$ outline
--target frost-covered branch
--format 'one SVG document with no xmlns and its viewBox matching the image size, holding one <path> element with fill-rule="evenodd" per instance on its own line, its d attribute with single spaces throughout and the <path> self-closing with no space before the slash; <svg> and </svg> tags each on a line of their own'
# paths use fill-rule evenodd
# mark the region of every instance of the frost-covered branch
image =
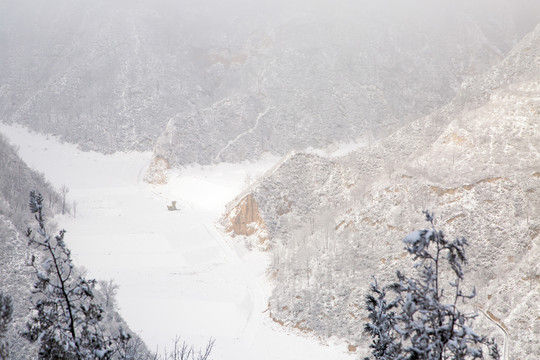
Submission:
<svg viewBox="0 0 540 360">
<path fill-rule="evenodd" d="M 366 299 L 366 308 L 369 313 L 369 321 L 364 328 L 373 338 L 372 353 L 375 359 L 387 360 L 392 359 L 458 360 L 473 359 L 483 359 L 482 346 L 488 346 L 490 355 L 494 359 L 498 359 L 498 350 L 494 341 L 475 333 L 470 324 L 477 315 L 464 313 L 457 308 L 457 299 L 469 299 L 475 297 L 475 289 L 468 295 L 462 293 L 461 282 L 464 278 L 463 267 L 467 262 L 465 247 L 469 244 L 462 237 L 452 241 L 446 240 L 444 233 L 435 228 L 433 214 L 425 211 L 426 219 L 430 224 L 430 229 L 413 232 L 404 238 L 405 248 L 415 261 L 414 267 L 417 271 L 416 277 L 410 277 L 398 271 L 397 282 L 381 289 L 375 281 L 371 287 L 371 292 Z M 449 282 L 454 291 L 452 303 L 446 305 L 444 291 L 441 285 L 442 269 L 450 269 L 455 281 Z M 396 295 L 391 301 L 387 299 L 388 289 Z M 444 260 L 448 263 L 448 267 L 442 265 Z"/>
</svg>

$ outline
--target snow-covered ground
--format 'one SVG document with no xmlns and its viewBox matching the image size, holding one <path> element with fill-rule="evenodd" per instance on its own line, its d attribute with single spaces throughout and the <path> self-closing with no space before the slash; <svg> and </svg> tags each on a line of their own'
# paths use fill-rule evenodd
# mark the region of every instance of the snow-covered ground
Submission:
<svg viewBox="0 0 540 360">
<path fill-rule="evenodd" d="M 370 139 L 366 137 L 367 138 L 359 138 L 352 142 L 340 142 L 334 143 L 324 148 L 315 148 L 311 147 L 307 148 L 304 152 L 314 154 L 326 158 L 335 158 L 345 156 L 353 152 L 365 147 L 370 143 Z"/>
<path fill-rule="evenodd" d="M 274 360 L 283 359 L 352 359 L 344 344 L 322 345 L 315 339 L 293 334 L 270 320 L 266 310 L 271 288 L 265 274 L 269 254 L 244 249 L 243 245 L 225 235 L 216 224 L 227 202 L 240 192 L 248 178 L 254 180 L 272 166 L 279 159 L 268 157 L 256 163 L 224 164 L 209 166 L 193 166 L 171 174 L 169 184 L 160 186 L 145 184 L 142 179 L 152 153 L 119 153 L 111 155 L 79 151 L 74 145 L 62 144 L 53 137 L 30 133 L 22 127 L 0 125 L 0 131 L 19 147 L 19 154 L 30 166 L 43 173 L 58 188 L 64 184 L 69 188 L 68 201 L 76 211 L 70 215 L 58 216 L 57 223 L 68 231 L 66 237 L 77 264 L 86 268 L 89 276 L 104 280 L 113 279 L 119 286 L 118 301 L 121 313 L 133 330 L 139 333 L 151 349 L 170 347 L 175 336 L 202 347 L 211 338 L 217 339 L 212 358 L 221 360 L 262 359 Z M 168 211 L 166 206 L 177 200 L 178 211 Z"/>
</svg>

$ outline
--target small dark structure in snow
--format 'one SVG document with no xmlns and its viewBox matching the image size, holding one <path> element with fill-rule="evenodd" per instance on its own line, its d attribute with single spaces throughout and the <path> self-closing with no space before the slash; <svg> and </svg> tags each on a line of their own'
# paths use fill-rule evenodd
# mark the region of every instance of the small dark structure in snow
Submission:
<svg viewBox="0 0 540 360">
<path fill-rule="evenodd" d="M 172 201 L 172 205 L 167 205 L 168 210 L 170 211 L 174 211 L 178 210 L 176 206 L 176 201 Z"/>
</svg>

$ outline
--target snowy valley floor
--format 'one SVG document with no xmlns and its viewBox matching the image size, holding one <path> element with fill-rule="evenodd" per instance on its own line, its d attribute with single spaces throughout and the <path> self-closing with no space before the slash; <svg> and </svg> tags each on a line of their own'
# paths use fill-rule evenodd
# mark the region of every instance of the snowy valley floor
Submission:
<svg viewBox="0 0 540 360">
<path fill-rule="evenodd" d="M 142 179 L 152 153 L 119 153 L 111 155 L 80 151 L 75 146 L 58 142 L 55 138 L 31 133 L 20 127 L 0 125 L 0 132 L 19 147 L 19 153 L 29 166 L 43 173 L 56 188 L 66 185 L 70 190 L 68 197 L 70 205 L 76 209 L 75 214 L 57 217 L 58 225 L 67 230 L 66 238 L 77 264 L 87 269 L 89 277 L 104 280 L 113 279 L 120 287 L 117 298 L 121 313 L 133 330 L 139 333 L 152 350 L 170 347 L 175 336 L 201 347 L 211 338 L 217 339 L 212 358 L 222 360 L 258 359 L 262 360 L 351 359 L 355 356 L 346 352 L 346 344 L 321 345 L 316 339 L 299 336 L 272 322 L 265 311 L 272 288 L 265 275 L 269 254 L 248 250 L 240 243 L 223 234 L 216 223 L 224 210 L 225 204 L 241 191 L 247 177 L 254 180 L 277 162 L 277 158 L 267 158 L 257 163 L 227 164 L 188 167 L 170 176 L 169 184 L 161 186 L 148 185 Z M 177 200 L 178 211 L 166 211 L 172 200 Z"/>
</svg>

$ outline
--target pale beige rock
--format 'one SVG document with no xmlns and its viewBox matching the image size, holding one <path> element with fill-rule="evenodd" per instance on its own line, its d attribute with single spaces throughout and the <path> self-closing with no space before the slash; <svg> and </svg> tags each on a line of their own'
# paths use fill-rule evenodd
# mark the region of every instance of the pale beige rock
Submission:
<svg viewBox="0 0 540 360">
<path fill-rule="evenodd" d="M 169 162 L 163 157 L 159 156 L 155 156 L 152 160 L 145 175 L 144 180 L 145 181 L 152 184 L 166 184 L 168 180 L 167 175 L 167 171 L 170 167 Z"/>
<path fill-rule="evenodd" d="M 266 244 L 268 237 L 267 228 L 259 212 L 259 207 L 252 194 L 248 194 L 240 200 L 240 201 L 231 211 L 227 216 L 228 222 L 226 229 L 227 232 L 231 232 L 233 236 L 242 235 L 247 237 L 254 235 L 257 243 L 260 245 Z"/>
</svg>

